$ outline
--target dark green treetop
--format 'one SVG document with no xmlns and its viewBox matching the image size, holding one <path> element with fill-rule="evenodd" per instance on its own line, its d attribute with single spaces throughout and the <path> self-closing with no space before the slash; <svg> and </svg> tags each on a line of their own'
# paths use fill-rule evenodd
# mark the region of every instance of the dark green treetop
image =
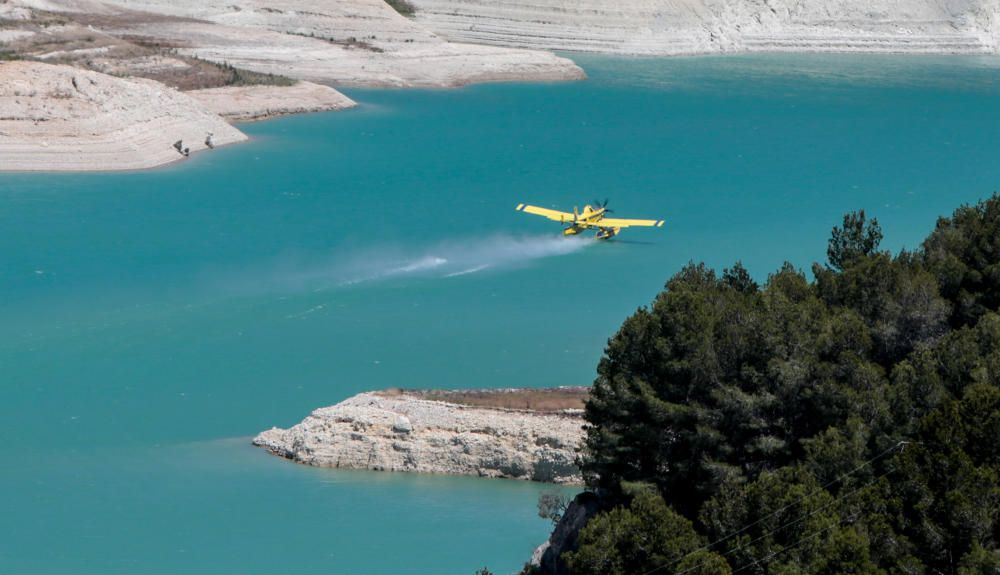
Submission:
<svg viewBox="0 0 1000 575">
<path fill-rule="evenodd" d="M 581 547 L 568 562 L 574 573 L 622 572 L 654 565 L 659 573 L 947 573 L 997 573 L 1000 514 L 1000 195 L 976 205 L 959 208 L 951 218 L 942 218 L 919 250 L 892 255 L 879 249 L 882 229 L 862 212 L 848 214 L 831 235 L 827 266 L 813 265 L 814 281 L 788 263 L 758 286 L 739 262 L 719 276 L 702 264 L 689 264 L 672 277 L 650 307 L 638 309 L 609 341 L 586 410 L 588 429 L 580 463 L 590 487 L 604 496 L 611 510 L 594 518 L 581 533 Z M 652 485 L 656 494 L 636 495 L 624 487 L 636 483 Z M 668 536 L 647 522 L 671 526 Z"/>
</svg>

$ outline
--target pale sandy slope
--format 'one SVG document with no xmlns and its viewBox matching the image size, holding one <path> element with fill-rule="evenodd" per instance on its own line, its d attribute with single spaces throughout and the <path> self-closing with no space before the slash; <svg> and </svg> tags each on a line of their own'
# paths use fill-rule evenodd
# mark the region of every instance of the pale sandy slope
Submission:
<svg viewBox="0 0 1000 575">
<path fill-rule="evenodd" d="M 286 87 L 264 86 L 224 87 L 189 91 L 185 93 L 201 103 L 204 108 L 225 118 L 237 121 L 257 120 L 282 115 L 309 112 L 339 110 L 356 106 L 355 102 L 332 88 L 303 81 L 293 86 Z"/>
<path fill-rule="evenodd" d="M 176 17 L 173 21 L 144 22 L 142 18 L 118 19 L 109 32 L 169 41 L 182 53 L 259 72 L 276 73 L 296 78 L 345 85 L 388 86 L 454 86 L 477 82 L 521 80 L 566 80 L 583 78 L 583 71 L 569 60 L 542 51 L 448 42 L 414 21 L 401 16 L 381 0 L 111 0 L 102 4 L 87 0 L 11 0 L 24 6 L 68 13 L 101 10 L 100 5 Z"/>
<path fill-rule="evenodd" d="M 182 158 L 172 144 L 180 139 L 191 151 L 204 150 L 206 137 L 210 132 L 216 146 L 245 140 L 246 136 L 215 114 L 202 110 L 202 106 L 191 97 L 152 81 L 119 78 L 66 66 L 20 61 L 0 62 L 0 170 L 117 170 L 149 168 Z"/>
<path fill-rule="evenodd" d="M 246 140 L 246 136 L 222 118 L 248 120 L 302 112 L 336 110 L 356 106 L 355 102 L 330 87 L 303 82 L 290 86 L 223 87 L 182 93 L 151 80 L 125 79 L 67 66 L 24 61 L 0 62 L 0 171 L 81 171 L 138 169 L 152 167 L 184 159 L 172 144 L 180 140 L 191 153 L 206 149 L 208 136 L 215 147 Z"/>
<path fill-rule="evenodd" d="M 1000 30 L 1000 0 L 410 0 L 417 8 L 417 22 L 451 40 L 536 48 L 658 55 L 697 53 L 755 51 L 905 52 L 910 53 L 997 53 Z"/>
</svg>

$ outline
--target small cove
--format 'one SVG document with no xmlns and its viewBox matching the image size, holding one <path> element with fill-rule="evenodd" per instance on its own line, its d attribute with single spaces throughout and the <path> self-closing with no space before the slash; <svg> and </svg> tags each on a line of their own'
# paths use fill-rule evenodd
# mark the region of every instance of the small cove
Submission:
<svg viewBox="0 0 1000 575">
<path fill-rule="evenodd" d="M 578 58 L 591 78 L 578 83 L 485 85 L 452 90 L 345 90 L 362 105 L 357 110 L 290 117 L 242 126 L 254 141 L 198 155 L 166 169 L 116 174 L 0 174 L 0 434 L 16 452 L 0 468 L 0 571 L 15 573 L 276 573 L 318 569 L 335 573 L 469 574 L 485 564 L 498 574 L 515 571 L 549 530 L 533 509 L 542 486 L 506 481 L 335 471 L 294 466 L 249 447 L 249 436 L 272 425 L 291 426 L 312 410 L 365 390 L 389 387 L 494 387 L 589 384 L 604 343 L 628 313 L 650 301 L 668 277 L 692 259 L 720 269 L 740 259 L 760 281 L 786 260 L 804 269 L 825 255 L 826 237 L 845 211 L 862 208 L 882 222 L 889 250 L 917 246 L 939 216 L 1000 189 L 1000 63 L 995 57 L 759 56 L 665 59 Z M 629 230 L 613 243 L 563 242 L 551 223 L 513 211 L 519 201 L 564 208 L 607 197 L 620 217 L 663 217 L 662 230 Z"/>
</svg>

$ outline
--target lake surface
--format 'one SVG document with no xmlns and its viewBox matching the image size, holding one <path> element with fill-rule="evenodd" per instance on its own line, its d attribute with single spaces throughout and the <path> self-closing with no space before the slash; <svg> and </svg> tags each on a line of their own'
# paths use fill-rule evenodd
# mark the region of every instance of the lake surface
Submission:
<svg viewBox="0 0 1000 575">
<path fill-rule="evenodd" d="M 347 90 L 362 105 L 354 111 L 300 116 L 243 126 L 254 141 L 201 154 L 164 169 L 122 174 L 0 174 L 0 435 L 7 453 L 0 467 L 0 572 L 33 574 L 234 573 L 468 574 L 486 564 L 496 573 L 513 573 L 547 535 L 550 526 L 534 514 L 540 486 L 522 482 L 327 470 L 299 467 L 248 446 L 250 437 L 264 428 L 293 425 L 316 407 L 332 404 L 360 391 L 390 387 L 496 387 L 588 384 L 604 344 L 626 315 L 653 298 L 667 278 L 692 259 L 721 269 L 739 259 L 761 280 L 787 260 L 803 268 L 823 259 L 829 230 L 849 210 L 863 208 L 882 222 L 888 248 L 916 247 L 939 216 L 1000 189 L 1000 60 L 993 58 L 757 56 L 662 59 L 579 58 L 591 79 L 580 83 L 482 86 L 453 90 Z M 666 218 L 665 228 L 628 230 L 617 241 L 562 240 L 554 223 L 513 211 L 519 201 L 568 209 L 608 197 L 618 217 Z"/>
</svg>

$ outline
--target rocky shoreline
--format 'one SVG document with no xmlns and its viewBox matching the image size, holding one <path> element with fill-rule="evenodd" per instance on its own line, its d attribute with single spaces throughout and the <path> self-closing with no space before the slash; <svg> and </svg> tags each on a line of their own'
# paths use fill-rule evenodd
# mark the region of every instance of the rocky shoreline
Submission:
<svg viewBox="0 0 1000 575">
<path fill-rule="evenodd" d="M 290 86 L 231 86 L 190 91 L 186 93 L 201 103 L 207 110 L 228 120 L 242 122 L 260 120 L 286 115 L 312 112 L 341 110 L 357 106 L 356 102 L 334 89 L 327 86 L 302 81 Z"/>
<path fill-rule="evenodd" d="M 245 135 L 218 116 L 204 110 L 192 97 L 149 80 L 116 77 L 71 67 L 24 61 L 0 63 L 0 162 L 3 170 L 122 170 L 150 168 L 183 158 L 185 148 L 189 153 L 205 149 L 210 141 L 214 147 L 247 140 Z M 172 145 L 180 141 L 179 149 Z"/>
<path fill-rule="evenodd" d="M 580 410 L 545 412 L 473 406 L 425 399 L 404 393 L 361 393 L 333 406 L 318 409 L 298 424 L 288 429 L 273 428 L 256 435 L 252 444 L 298 463 L 321 467 L 498 477 L 567 484 L 581 483 L 581 476 L 575 464 L 576 451 L 583 438 L 583 419 Z"/>
<path fill-rule="evenodd" d="M 68 66 L 29 61 L 0 62 L 0 162 L 0 171 L 90 171 L 147 169 L 183 159 L 190 153 L 247 140 L 247 136 L 226 120 L 247 121 L 294 113 L 345 109 L 357 104 L 332 88 L 304 82 L 286 86 L 236 86 L 181 92 L 151 80 L 136 78 L 121 78 Z"/>
<path fill-rule="evenodd" d="M 544 51 L 449 42 L 379 0 L 348 0 L 324 4 L 301 0 L 0 0 L 0 171 L 97 171 L 143 169 L 170 163 L 197 151 L 248 139 L 225 121 L 257 120 L 292 113 L 337 110 L 355 106 L 354 102 L 327 84 L 356 86 L 447 87 L 479 82 L 565 80 L 583 79 L 584 72 L 568 59 Z M 97 87 L 83 90 L 74 81 Z"/>
<path fill-rule="evenodd" d="M 400 3 L 406 16 L 382 0 L 346 0 L 322 4 L 301 0 L 0 0 L 0 170 L 117 170 L 149 168 L 174 161 L 201 149 L 247 139 L 222 119 L 242 121 L 300 112 L 343 109 L 355 103 L 335 90 L 309 81 L 340 86 L 449 87 L 481 82 L 577 80 L 586 76 L 578 65 L 547 50 L 649 55 L 760 52 L 857 52 L 931 54 L 1000 54 L 1000 4 L 994 0 L 943 3 L 932 0 L 850 0 L 838 3 L 791 0 L 648 0 L 566 2 L 562 0 L 413 0 Z M 75 76 L 102 89 L 89 91 L 68 87 Z"/>
</svg>

